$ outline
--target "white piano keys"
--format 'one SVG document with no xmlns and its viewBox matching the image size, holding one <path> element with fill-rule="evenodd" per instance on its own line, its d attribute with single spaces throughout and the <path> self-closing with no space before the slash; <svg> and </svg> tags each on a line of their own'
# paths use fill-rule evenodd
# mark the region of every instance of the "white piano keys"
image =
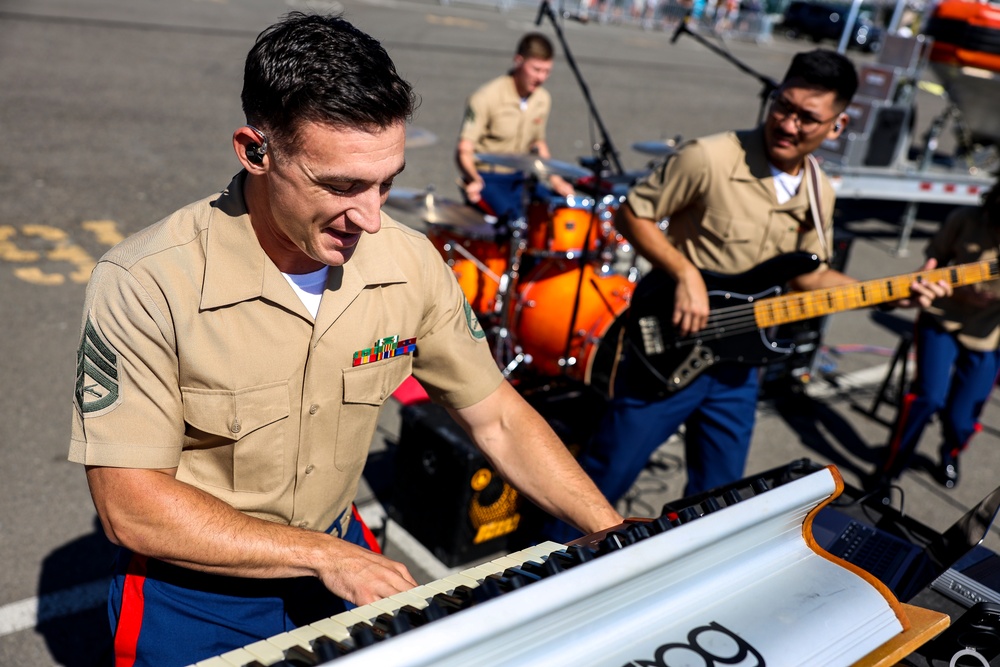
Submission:
<svg viewBox="0 0 1000 667">
<path fill-rule="evenodd" d="M 199 662 L 196 667 L 244 667 L 255 660 L 267 666 L 283 660 L 286 651 L 296 646 L 305 651 L 312 652 L 312 642 L 322 636 L 352 646 L 354 642 L 350 635 L 350 628 L 357 623 L 372 623 L 382 613 L 394 614 L 403 607 L 409 605 L 418 609 L 425 608 L 433 597 L 439 593 L 450 594 L 459 586 L 476 587 L 487 577 L 494 574 L 501 574 L 508 568 L 521 566 L 530 561 L 541 562 L 554 551 L 567 549 L 565 545 L 552 542 L 546 542 L 504 556 L 369 604 L 359 607 L 247 646 L 206 661 Z"/>
</svg>

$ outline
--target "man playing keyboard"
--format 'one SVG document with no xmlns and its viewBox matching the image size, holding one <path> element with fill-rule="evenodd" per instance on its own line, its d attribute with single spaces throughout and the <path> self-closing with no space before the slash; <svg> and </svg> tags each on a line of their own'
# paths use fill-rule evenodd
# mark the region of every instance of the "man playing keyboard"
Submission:
<svg viewBox="0 0 1000 667">
<path fill-rule="evenodd" d="M 428 240 L 380 212 L 393 180 L 404 168 L 405 125 L 414 107 L 412 91 L 379 43 L 340 18 L 292 14 L 260 34 L 246 61 L 242 98 L 247 124 L 234 131 L 233 144 L 242 169 L 222 192 L 185 207 L 124 241 L 99 261 L 88 286 L 79 352 L 70 460 L 83 464 L 104 531 L 120 550 L 108 600 L 116 665 L 186 665 L 408 589 L 417 584 L 404 566 L 381 555 L 352 505 L 383 401 L 412 373 L 467 431 L 502 476 L 545 510 L 589 533 L 622 521 L 540 416 L 501 378 L 480 326 L 450 271 Z"/>
</svg>

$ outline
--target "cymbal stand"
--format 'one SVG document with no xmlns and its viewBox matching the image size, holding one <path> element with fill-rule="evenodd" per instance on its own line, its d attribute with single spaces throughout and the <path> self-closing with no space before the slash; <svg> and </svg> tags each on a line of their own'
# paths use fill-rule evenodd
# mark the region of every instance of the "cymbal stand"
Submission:
<svg viewBox="0 0 1000 667">
<path fill-rule="evenodd" d="M 594 146 L 594 150 L 601 158 L 602 162 L 606 163 L 614 169 L 615 174 L 622 174 L 623 170 L 617 149 L 615 148 L 593 101 L 589 88 L 583 78 L 569 48 L 560 25 L 548 0 L 542 0 L 536 25 L 540 24 L 542 15 L 548 17 L 552 24 L 566 57 L 568 63 L 579 85 L 590 114 L 596 125 L 600 134 L 601 142 Z"/>
<path fill-rule="evenodd" d="M 455 242 L 447 242 L 444 246 L 445 253 L 449 253 L 448 261 L 453 261 L 450 256 L 452 252 L 457 253 L 469 261 L 481 272 L 499 285 L 502 281 L 503 277 L 496 274 L 485 264 L 477 257 L 459 243 Z"/>
<path fill-rule="evenodd" d="M 595 177 L 594 196 L 594 207 L 579 259 L 580 273 L 563 356 L 559 363 L 564 370 L 576 360 L 571 360 L 569 354 L 572 343 L 581 298 L 584 270 L 590 258 L 589 237 L 597 222 L 598 210 L 598 203 L 601 199 L 601 187 L 604 170 L 610 168 L 616 176 L 624 173 L 618 153 L 595 105 L 589 89 L 577 65 L 560 26 L 548 0 L 542 0 L 536 25 L 540 23 L 542 15 L 548 17 L 566 56 L 567 62 L 579 85 L 591 117 L 596 125 L 601 139 L 594 147 L 595 157 L 591 165 Z"/>
<path fill-rule="evenodd" d="M 521 259 L 527 247 L 527 223 L 526 216 L 522 215 L 508 223 L 510 231 L 510 248 L 507 269 L 501 274 L 493 311 L 493 315 L 499 317 L 496 346 L 494 350 L 495 360 L 503 370 L 505 377 L 510 375 L 522 361 L 531 361 L 528 357 L 519 353 L 515 348 L 516 342 L 512 333 L 513 313 L 519 279 Z"/>
</svg>

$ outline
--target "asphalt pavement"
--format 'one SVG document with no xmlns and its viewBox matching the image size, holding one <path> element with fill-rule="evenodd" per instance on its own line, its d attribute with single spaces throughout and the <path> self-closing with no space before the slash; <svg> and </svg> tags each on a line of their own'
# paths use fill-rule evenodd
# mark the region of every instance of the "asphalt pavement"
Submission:
<svg viewBox="0 0 1000 667">
<path fill-rule="evenodd" d="M 81 466 L 66 462 L 77 342 L 85 283 L 95 260 L 114 243 L 186 204 L 224 187 L 239 167 L 231 148 L 231 133 L 243 120 L 239 104 L 243 60 L 257 33 L 290 9 L 338 11 L 381 40 L 423 100 L 413 120 L 406 167 L 396 186 L 458 199 L 452 153 L 466 97 L 476 86 L 508 68 L 517 38 L 535 27 L 536 9 L 518 5 L 505 13 L 488 4 L 418 0 L 178 0 L 3 0 L 0 5 L 0 375 L 6 388 L 0 407 L 0 444 L 7 459 L 0 476 L 0 665 L 97 665 L 107 646 L 107 622 L 102 600 L 112 551 L 99 530 Z M 637 143 L 700 135 L 756 123 L 761 82 L 688 36 L 671 43 L 670 32 L 566 21 L 549 89 L 555 103 L 548 136 L 554 157 L 571 163 L 590 155 L 604 128 L 626 171 L 644 171 L 652 158 L 631 148 Z M 869 414 L 894 351 L 913 314 L 860 311 L 833 316 L 824 330 L 816 373 L 801 393 L 760 403 L 748 474 L 804 457 L 836 465 L 851 484 L 870 471 L 894 413 L 891 397 Z M 937 529 L 944 528 L 995 485 L 1000 416 L 994 397 L 984 410 L 983 430 L 963 457 L 960 487 L 945 491 L 920 465 L 900 480 L 904 511 Z M 923 206 L 905 258 L 894 255 L 901 208 L 864 203 L 839 206 L 839 231 L 852 236 L 845 270 L 859 279 L 915 270 L 922 247 L 943 213 Z M 622 509 L 631 514 L 651 514 L 684 487 L 679 441 L 667 442 Z M 780 78 L 792 54 L 813 45 L 777 39 L 762 43 L 731 41 L 724 45 L 740 63 L 773 78 Z M 388 526 L 387 552 L 409 564 L 423 581 L 448 568 L 428 557 L 400 526 Z M 941 100 L 918 92 L 918 134 L 941 107 Z M 398 433 L 398 406 L 389 403 L 380 436 L 390 440 Z M 936 444 L 936 426 L 923 439 L 919 453 L 932 462 Z M 381 516 L 379 503 L 367 490 L 361 501 L 376 524 Z M 551 22 L 536 27 L 556 38 Z M 858 64 L 871 57 L 851 53 Z"/>
</svg>

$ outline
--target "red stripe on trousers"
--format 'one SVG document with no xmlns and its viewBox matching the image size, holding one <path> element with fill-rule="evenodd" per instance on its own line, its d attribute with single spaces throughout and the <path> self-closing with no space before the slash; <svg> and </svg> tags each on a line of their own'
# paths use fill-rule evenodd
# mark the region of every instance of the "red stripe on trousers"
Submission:
<svg viewBox="0 0 1000 667">
<path fill-rule="evenodd" d="M 901 408 L 896 430 L 890 442 L 889 449 L 889 455 L 884 465 L 883 471 L 889 472 L 894 466 L 896 457 L 900 454 L 900 447 L 903 434 L 912 404 L 918 396 L 912 392 L 905 395 Z"/>
<path fill-rule="evenodd" d="M 147 568 L 147 556 L 133 555 L 130 561 L 123 584 L 122 600 L 118 623 L 114 639 L 115 667 L 131 667 L 136 663 L 138 641 L 143 617 L 144 605 L 143 589 Z"/>
<path fill-rule="evenodd" d="M 363 536 L 367 546 L 373 552 L 379 554 L 383 553 L 374 535 L 367 525 L 363 521 L 355 505 L 352 505 L 352 519 L 361 525 Z"/>
</svg>

